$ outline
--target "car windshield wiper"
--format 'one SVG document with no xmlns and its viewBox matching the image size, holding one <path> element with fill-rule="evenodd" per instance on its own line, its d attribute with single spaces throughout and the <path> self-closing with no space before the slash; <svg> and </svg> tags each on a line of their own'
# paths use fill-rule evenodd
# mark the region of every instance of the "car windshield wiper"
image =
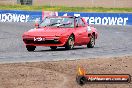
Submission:
<svg viewBox="0 0 132 88">
<path fill-rule="evenodd" d="M 45 26 L 53 26 L 54 25 L 59 24 L 61 23 L 53 23 Z"/>
<path fill-rule="evenodd" d="M 58 25 L 60 26 L 71 25 L 73 23 L 63 23 L 65 24 Z"/>
</svg>

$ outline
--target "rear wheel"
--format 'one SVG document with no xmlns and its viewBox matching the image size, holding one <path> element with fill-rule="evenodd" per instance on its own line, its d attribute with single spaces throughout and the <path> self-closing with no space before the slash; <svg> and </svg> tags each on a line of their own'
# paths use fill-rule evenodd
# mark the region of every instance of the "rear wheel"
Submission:
<svg viewBox="0 0 132 88">
<path fill-rule="evenodd" d="M 50 46 L 51 50 L 56 50 L 57 48 L 57 46 Z"/>
<path fill-rule="evenodd" d="M 26 47 L 28 51 L 34 51 L 36 47 L 37 46 L 33 46 L 27 45 Z"/>
<path fill-rule="evenodd" d="M 90 41 L 87 45 L 88 48 L 93 48 L 95 44 L 95 37 L 93 36 L 91 36 Z"/>
<path fill-rule="evenodd" d="M 65 49 L 69 50 L 74 48 L 74 37 L 75 36 L 71 35 L 68 40 L 65 46 Z"/>
</svg>

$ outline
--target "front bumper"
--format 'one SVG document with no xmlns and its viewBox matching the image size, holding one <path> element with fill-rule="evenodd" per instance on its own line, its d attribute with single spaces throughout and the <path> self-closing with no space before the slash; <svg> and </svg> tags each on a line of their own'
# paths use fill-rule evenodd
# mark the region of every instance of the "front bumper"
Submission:
<svg viewBox="0 0 132 88">
<path fill-rule="evenodd" d="M 53 37 L 49 36 L 44 37 L 46 36 L 23 36 L 23 40 L 26 45 L 39 46 L 64 46 L 68 39 L 68 37 L 63 36 L 59 37 L 55 37 L 51 36 Z"/>
</svg>

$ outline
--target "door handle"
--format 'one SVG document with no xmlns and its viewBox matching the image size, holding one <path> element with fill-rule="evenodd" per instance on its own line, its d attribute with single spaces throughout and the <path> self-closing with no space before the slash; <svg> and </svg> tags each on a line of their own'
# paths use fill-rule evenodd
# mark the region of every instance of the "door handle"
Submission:
<svg viewBox="0 0 132 88">
<path fill-rule="evenodd" d="M 81 33 L 78 34 L 81 35 Z"/>
</svg>

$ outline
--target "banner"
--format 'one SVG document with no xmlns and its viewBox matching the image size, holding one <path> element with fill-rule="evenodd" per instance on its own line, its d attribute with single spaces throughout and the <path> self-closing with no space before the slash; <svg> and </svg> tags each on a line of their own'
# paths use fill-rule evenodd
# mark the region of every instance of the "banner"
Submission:
<svg viewBox="0 0 132 88">
<path fill-rule="evenodd" d="M 132 13 L 90 13 L 86 12 L 88 13 L 78 12 L 62 12 L 46 11 L 28 11 L 12 10 L 0 10 L 0 22 L 30 22 L 39 21 L 39 22 L 43 20 L 46 16 L 79 16 L 85 18 L 85 20 L 86 20 L 88 24 L 92 24 L 105 25 L 132 25 Z"/>
<path fill-rule="evenodd" d="M 0 10 L 0 22 L 32 22 L 36 20 L 41 21 L 42 19 L 42 12 L 40 11 L 41 12 L 37 11 L 26 11 L 12 10 Z"/>
<path fill-rule="evenodd" d="M 61 16 L 80 16 L 84 18 L 86 19 L 84 20 L 86 20 L 88 24 L 97 24 L 101 25 L 99 24 L 104 25 L 132 25 L 132 13 L 89 13 L 75 12 L 58 12 L 58 15 Z"/>
</svg>

